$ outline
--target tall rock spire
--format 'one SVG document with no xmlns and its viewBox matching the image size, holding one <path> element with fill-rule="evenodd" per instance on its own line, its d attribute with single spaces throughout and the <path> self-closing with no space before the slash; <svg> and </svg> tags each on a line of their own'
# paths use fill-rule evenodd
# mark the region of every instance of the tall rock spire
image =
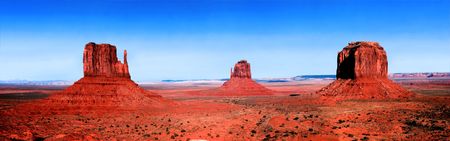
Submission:
<svg viewBox="0 0 450 141">
<path fill-rule="evenodd" d="M 231 67 L 230 70 L 230 79 L 233 75 L 233 67 Z"/>
<path fill-rule="evenodd" d="M 124 50 L 124 64 L 127 65 L 128 65 L 127 60 L 127 50 Z"/>
</svg>

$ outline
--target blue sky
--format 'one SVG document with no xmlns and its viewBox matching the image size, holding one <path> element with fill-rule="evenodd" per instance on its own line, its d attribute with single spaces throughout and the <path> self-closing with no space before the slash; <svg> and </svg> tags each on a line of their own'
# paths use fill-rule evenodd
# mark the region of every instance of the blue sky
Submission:
<svg viewBox="0 0 450 141">
<path fill-rule="evenodd" d="M 228 78 L 230 68 L 240 59 L 247 59 L 252 65 L 253 78 L 284 77 L 306 74 L 335 74 L 337 52 L 352 41 L 378 41 L 384 47 L 388 54 L 390 73 L 401 72 L 450 72 L 450 0 L 279 0 L 152 0 L 148 1 L 138 0 L 100 0 L 96 1 L 78 0 L 1 0 L 0 5 L 0 58 L 2 62 L 0 80 L 24 79 L 29 80 L 76 80 L 82 77 L 82 54 L 85 43 L 91 42 L 115 44 L 119 50 L 128 49 L 130 70 L 133 79 L 140 81 L 155 81 L 165 79 L 195 79 Z"/>
</svg>

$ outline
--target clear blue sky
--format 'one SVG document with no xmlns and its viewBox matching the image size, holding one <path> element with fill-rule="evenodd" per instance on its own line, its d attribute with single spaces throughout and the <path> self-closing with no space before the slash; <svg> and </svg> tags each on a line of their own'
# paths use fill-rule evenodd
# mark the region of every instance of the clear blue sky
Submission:
<svg viewBox="0 0 450 141">
<path fill-rule="evenodd" d="M 132 79 L 140 81 L 154 81 L 164 79 L 194 79 L 227 78 L 231 67 L 240 59 L 247 59 L 251 64 L 254 78 L 281 77 L 288 77 L 305 74 L 335 74 L 337 53 L 349 42 L 362 40 L 377 41 L 387 50 L 389 62 L 389 72 L 450 72 L 450 0 L 267 0 L 162 0 L 158 1 L 124 0 L 99 0 L 94 2 L 85 0 L 0 0 L 0 57 L 2 61 L 0 69 L 0 80 L 22 79 L 31 80 L 76 80 L 82 77 L 82 54 L 84 46 L 87 42 L 108 43 L 116 45 L 120 51 L 127 48 Z"/>
</svg>

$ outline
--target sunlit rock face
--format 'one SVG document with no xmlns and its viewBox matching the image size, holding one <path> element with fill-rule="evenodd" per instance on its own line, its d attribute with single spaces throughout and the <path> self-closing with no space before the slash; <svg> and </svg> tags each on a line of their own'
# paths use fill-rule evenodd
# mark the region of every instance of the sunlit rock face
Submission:
<svg viewBox="0 0 450 141">
<path fill-rule="evenodd" d="M 91 42 L 91 43 L 86 44 L 83 55 L 84 77 L 77 81 L 71 86 L 61 92 L 54 94 L 41 102 L 30 107 L 36 108 L 41 111 L 54 111 L 74 112 L 79 113 L 95 111 L 105 111 L 113 109 L 137 109 L 160 108 L 165 107 L 172 103 L 171 101 L 165 99 L 153 92 L 145 90 L 137 85 L 130 77 L 127 60 L 127 52 L 124 50 L 124 61 L 123 63 L 117 58 L 115 45 L 106 44 L 96 44 Z"/>
<path fill-rule="evenodd" d="M 125 49 L 124 53 L 124 61 L 123 63 L 117 58 L 116 51 L 117 53 L 115 45 L 105 44 L 96 44 L 91 42 L 86 45 L 84 51 L 83 58 L 84 72 L 84 76 L 95 76 L 118 77 L 130 77 L 127 60 L 127 53 Z"/>
<path fill-rule="evenodd" d="M 240 62 L 239 60 L 231 70 L 230 75 L 230 80 L 229 80 L 222 85 L 219 89 L 220 93 L 220 95 L 235 95 L 239 96 L 252 95 L 269 95 L 273 94 L 273 91 L 259 84 L 253 80 L 251 78 L 251 73 L 250 64 L 245 60 L 241 60 Z"/>
<path fill-rule="evenodd" d="M 384 50 L 377 42 L 351 42 L 338 53 L 337 63 L 336 80 L 329 85 L 316 92 L 324 98 L 330 98 L 339 100 L 354 99 L 377 99 L 400 98 L 407 98 L 415 95 L 388 79 L 388 65 L 386 52 Z"/>
<path fill-rule="evenodd" d="M 246 60 L 243 60 L 239 61 L 239 62 L 235 64 L 234 69 L 232 69 L 230 75 L 230 79 L 238 78 L 242 78 L 251 79 L 251 74 L 250 65 Z"/>
<path fill-rule="evenodd" d="M 388 74 L 388 65 L 386 52 L 384 50 L 377 42 L 350 42 L 338 55 L 337 79 L 350 79 L 373 78 L 387 78 Z"/>
</svg>

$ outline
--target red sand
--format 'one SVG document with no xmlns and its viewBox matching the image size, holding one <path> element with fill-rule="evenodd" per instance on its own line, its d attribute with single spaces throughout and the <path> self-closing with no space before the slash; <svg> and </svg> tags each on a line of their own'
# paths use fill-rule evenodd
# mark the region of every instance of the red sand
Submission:
<svg viewBox="0 0 450 141">
<path fill-rule="evenodd" d="M 105 113 L 94 112 L 79 114 L 65 113 L 45 114 L 34 112 L 27 113 L 19 111 L 17 107 L 11 107 L 0 111 L 2 130 L 0 130 L 0 139 L 4 140 L 11 139 L 25 139 L 38 138 L 66 140 L 81 139 L 106 140 L 182 140 L 195 139 L 218 140 L 352 140 L 444 140 L 448 139 L 450 128 L 449 116 L 450 102 L 450 93 L 444 96 L 419 95 L 409 100 L 400 101 L 396 100 L 358 100 L 342 101 L 332 105 L 325 105 L 321 103 L 317 96 L 308 94 L 320 89 L 328 83 L 313 81 L 312 82 L 284 83 L 264 84 L 269 88 L 281 91 L 291 91 L 295 87 L 308 90 L 298 96 L 291 96 L 287 93 L 270 96 L 235 97 L 202 97 L 190 96 L 184 93 L 191 88 L 170 90 L 158 90 L 159 94 L 178 103 L 179 104 L 163 108 L 158 108 L 126 110 L 110 110 Z M 450 90 L 450 87 L 433 87 L 436 85 L 418 85 L 414 84 L 416 92 L 423 89 Z M 28 103 L 35 103 L 40 101 L 33 100 Z M 0 103 L 5 104 L 1 99 Z"/>
<path fill-rule="evenodd" d="M 128 78 L 102 77 L 84 77 L 63 91 L 55 94 L 41 101 L 37 104 L 27 105 L 36 108 L 42 112 L 42 110 L 54 111 L 55 110 L 69 111 L 70 108 L 76 112 L 86 112 L 82 110 L 90 109 L 94 110 L 96 109 L 107 110 L 104 108 L 109 108 L 113 109 L 118 108 L 124 109 L 143 108 L 161 108 L 167 106 L 167 103 L 170 103 L 169 100 L 164 100 L 161 96 L 149 91 L 144 90 L 131 80 Z"/>
</svg>

